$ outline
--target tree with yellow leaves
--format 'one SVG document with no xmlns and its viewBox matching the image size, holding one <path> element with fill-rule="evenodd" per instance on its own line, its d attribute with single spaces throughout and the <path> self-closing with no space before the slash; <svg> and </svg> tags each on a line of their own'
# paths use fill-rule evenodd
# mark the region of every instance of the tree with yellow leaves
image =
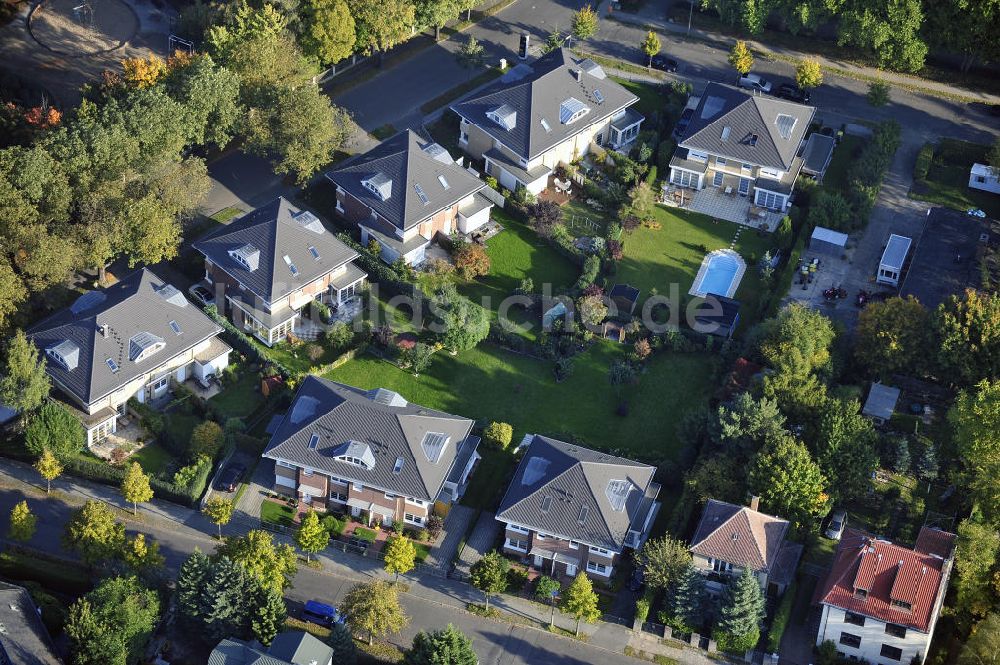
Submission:
<svg viewBox="0 0 1000 665">
<path fill-rule="evenodd" d="M 157 55 L 151 53 L 148 58 L 137 57 L 124 59 L 122 63 L 125 80 L 139 88 L 147 88 L 153 86 L 167 71 L 166 63 Z"/>
</svg>

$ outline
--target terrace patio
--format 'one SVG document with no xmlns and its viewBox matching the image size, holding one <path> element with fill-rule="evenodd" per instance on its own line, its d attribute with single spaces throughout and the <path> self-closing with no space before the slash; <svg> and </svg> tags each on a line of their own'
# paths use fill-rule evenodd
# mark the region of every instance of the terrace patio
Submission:
<svg viewBox="0 0 1000 665">
<path fill-rule="evenodd" d="M 776 229 L 784 214 L 754 205 L 750 197 L 739 195 L 734 187 L 707 187 L 701 190 L 690 189 L 667 183 L 662 186 L 661 202 L 668 206 L 682 208 L 745 226 L 759 229 L 764 228 L 770 233 Z"/>
</svg>

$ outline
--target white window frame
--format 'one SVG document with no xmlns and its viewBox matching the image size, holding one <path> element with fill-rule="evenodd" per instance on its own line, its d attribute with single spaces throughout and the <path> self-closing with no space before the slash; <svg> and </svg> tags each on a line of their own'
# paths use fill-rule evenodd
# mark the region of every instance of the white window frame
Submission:
<svg viewBox="0 0 1000 665">
<path fill-rule="evenodd" d="M 682 169 L 676 169 L 675 167 L 673 174 L 672 182 L 676 185 L 687 188 L 693 189 L 697 188 L 699 180 L 699 175 L 696 173 Z"/>
<path fill-rule="evenodd" d="M 508 523 L 506 527 L 509 530 L 521 534 L 526 535 L 530 534 L 530 530 L 526 528 L 519 526 L 515 524 Z"/>
<path fill-rule="evenodd" d="M 575 550 L 579 549 L 579 543 L 571 540 L 569 542 L 569 548 Z"/>
<path fill-rule="evenodd" d="M 599 575 L 607 577 L 610 573 L 610 567 L 606 564 L 600 563 L 593 561 L 587 561 L 587 571 Z"/>
<path fill-rule="evenodd" d="M 425 518 L 422 516 L 416 515 L 411 513 L 404 513 L 404 521 L 408 523 L 420 526 L 424 526 Z"/>
<path fill-rule="evenodd" d="M 416 506 L 425 508 L 428 504 L 428 502 L 423 500 L 418 499 L 409 497 L 405 497 L 405 502 Z"/>
<path fill-rule="evenodd" d="M 343 503 L 346 504 L 348 498 L 348 494 L 340 492 L 335 489 L 331 489 L 329 493 L 329 500 L 339 503 Z"/>
<path fill-rule="evenodd" d="M 276 464 L 284 468 L 295 469 L 299 467 L 291 463 L 284 460 L 276 460 Z"/>
<path fill-rule="evenodd" d="M 719 167 L 723 167 L 727 165 L 727 161 L 725 158 L 716 156 L 716 166 Z"/>
<path fill-rule="evenodd" d="M 352 484 L 353 490 L 359 492 L 363 491 L 364 487 L 363 483 L 355 481 L 353 481 Z"/>
<path fill-rule="evenodd" d="M 724 181 L 724 173 L 721 171 L 714 171 L 712 186 L 717 188 L 722 186 Z"/>
<path fill-rule="evenodd" d="M 610 550 L 594 546 L 589 546 L 589 552 L 599 554 L 606 556 L 610 556 L 612 554 Z"/>
<path fill-rule="evenodd" d="M 512 550 L 523 552 L 527 552 L 530 544 L 529 541 L 525 541 L 517 539 L 513 539 L 508 537 L 505 541 L 505 547 Z"/>
</svg>

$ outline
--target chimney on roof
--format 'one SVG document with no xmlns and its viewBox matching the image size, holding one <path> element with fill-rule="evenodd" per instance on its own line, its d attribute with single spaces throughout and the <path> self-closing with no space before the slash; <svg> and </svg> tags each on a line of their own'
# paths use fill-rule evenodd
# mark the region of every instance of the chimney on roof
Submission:
<svg viewBox="0 0 1000 665">
<path fill-rule="evenodd" d="M 756 512 L 759 510 L 759 505 L 760 497 L 756 495 L 751 497 L 749 505 L 750 510 Z"/>
<path fill-rule="evenodd" d="M 109 334 L 109 330 L 107 324 L 98 324 L 98 327 L 101 334 L 103 338 L 107 338 Z"/>
<path fill-rule="evenodd" d="M 583 72 L 582 68 L 578 68 L 574 70 L 575 77 L 577 81 L 582 81 L 582 76 Z"/>
</svg>

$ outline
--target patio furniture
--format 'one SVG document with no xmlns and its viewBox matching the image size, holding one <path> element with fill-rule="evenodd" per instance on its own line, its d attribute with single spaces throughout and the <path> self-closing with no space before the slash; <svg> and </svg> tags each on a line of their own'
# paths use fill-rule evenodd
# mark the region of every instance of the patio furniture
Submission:
<svg viewBox="0 0 1000 665">
<path fill-rule="evenodd" d="M 724 191 L 727 196 L 732 196 L 733 192 L 733 187 L 731 186 L 726 186 Z"/>
</svg>

